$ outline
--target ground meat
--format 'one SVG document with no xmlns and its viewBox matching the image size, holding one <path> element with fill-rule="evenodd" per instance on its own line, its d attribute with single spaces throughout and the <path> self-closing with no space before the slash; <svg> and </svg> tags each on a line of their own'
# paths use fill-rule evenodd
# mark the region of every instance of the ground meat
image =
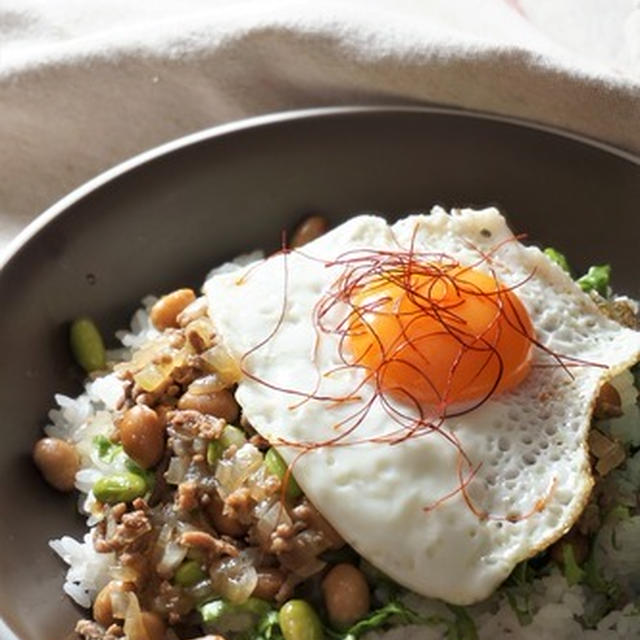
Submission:
<svg viewBox="0 0 640 640">
<path fill-rule="evenodd" d="M 167 404 L 170 400 L 170 396 L 168 396 L 167 391 L 173 384 L 171 378 L 167 378 L 158 388 L 151 392 L 145 390 L 136 383 L 133 384 L 130 389 L 130 400 L 129 407 L 134 404 L 145 405 L 153 408 L 154 407 L 159 404 Z"/>
<path fill-rule="evenodd" d="M 140 553 L 147 549 L 152 537 L 152 528 L 146 508 L 140 508 L 128 513 L 122 513 L 122 506 L 118 505 L 107 515 L 117 523 L 113 535 L 107 536 L 108 524 L 108 519 L 96 525 L 94 537 L 94 548 L 101 553 L 113 551 L 117 552 Z"/>
<path fill-rule="evenodd" d="M 226 540 L 221 539 L 203 531 L 189 531 L 182 534 L 180 539 L 180 543 L 186 546 L 198 547 L 210 553 L 211 556 L 218 557 L 224 555 L 235 557 L 238 555 L 238 548 Z"/>
<path fill-rule="evenodd" d="M 172 584 L 167 580 L 163 580 L 158 584 L 157 591 L 157 596 L 154 602 L 154 608 L 157 607 L 164 612 L 167 617 L 170 624 L 175 625 L 181 622 L 183 617 L 187 615 L 193 606 L 192 600 L 184 594 L 180 588 Z"/>
<path fill-rule="evenodd" d="M 621 398 L 619 393 L 615 387 L 609 383 L 604 383 L 600 390 L 595 402 L 593 413 L 594 419 L 605 419 L 613 417 L 618 417 L 622 415 Z"/>
<path fill-rule="evenodd" d="M 282 565 L 299 576 L 306 578 L 321 570 L 326 564 L 318 559 L 318 555 L 322 553 L 328 549 L 327 543 L 322 533 L 309 529 L 296 534 L 289 542 L 286 550 L 279 554 L 278 557 Z"/>
<path fill-rule="evenodd" d="M 640 319 L 637 314 L 634 304 L 628 299 L 624 297 L 615 298 L 611 300 L 592 293 L 592 297 L 595 301 L 599 308 L 605 315 L 626 327 L 636 330 L 640 329 Z"/>
<path fill-rule="evenodd" d="M 344 541 L 338 533 L 308 500 L 305 497 L 292 511 L 293 522 L 300 521 L 304 522 L 308 528 L 313 529 L 322 534 L 329 548 L 338 549 L 345 545 Z"/>
<path fill-rule="evenodd" d="M 96 622 L 84 619 L 80 619 L 76 624 L 75 631 L 82 640 L 118 640 L 124 635 L 122 628 L 118 625 L 112 625 L 106 630 Z"/>
<path fill-rule="evenodd" d="M 174 382 L 179 385 L 184 389 L 202 373 L 202 366 L 203 364 L 201 360 L 193 360 L 184 365 L 177 367 L 173 370 L 171 375 Z"/>
<path fill-rule="evenodd" d="M 618 442 L 610 438 L 602 432 L 594 428 L 590 430 L 588 442 L 590 452 L 592 456 L 595 469 L 599 476 L 605 476 L 611 471 L 622 464 L 626 459 L 626 452 L 623 446 Z"/>
<path fill-rule="evenodd" d="M 192 347 L 196 353 L 201 353 L 209 346 L 201 335 L 197 330 L 193 329 L 188 329 L 186 335 L 187 339 Z"/>
<path fill-rule="evenodd" d="M 257 448 L 262 451 L 266 451 L 270 446 L 269 441 L 264 438 L 260 435 L 256 433 L 249 438 L 249 443 Z"/>
<path fill-rule="evenodd" d="M 241 487 L 230 494 L 225 501 L 224 514 L 238 521 L 243 524 L 250 524 L 253 518 L 252 511 L 255 503 L 252 497 L 249 489 L 245 487 Z"/>
<path fill-rule="evenodd" d="M 247 526 L 229 514 L 222 499 L 217 492 L 204 495 L 202 501 L 204 509 L 204 513 L 213 527 L 218 533 L 230 536 L 234 538 L 243 538 L 247 530 Z"/>
<path fill-rule="evenodd" d="M 175 404 L 175 399 L 185 391 L 191 382 L 202 375 L 210 372 L 210 365 L 198 354 L 209 346 L 205 338 L 192 327 L 166 329 L 157 341 L 157 355 L 152 358 L 147 350 L 147 357 L 138 358 L 134 357 L 131 362 L 116 365 L 115 369 L 121 379 L 127 382 L 127 387 L 125 391 L 125 406 L 131 406 L 135 404 L 144 404 L 152 407 L 165 404 Z M 146 366 L 150 364 L 162 365 L 166 369 L 166 365 L 174 362 L 178 363 L 169 370 L 159 386 L 151 391 L 143 389 L 134 380 L 134 376 Z M 186 354 L 183 350 L 187 343 L 196 353 Z"/>
<path fill-rule="evenodd" d="M 180 484 L 176 495 L 176 505 L 179 510 L 188 512 L 193 510 L 199 506 L 199 493 L 197 484 L 192 481 L 187 481 Z"/>
<path fill-rule="evenodd" d="M 307 577 L 321 570 L 326 564 L 317 558 L 322 553 L 329 549 L 336 549 L 342 547 L 345 542 L 305 497 L 290 511 L 291 524 L 280 524 L 272 534 L 268 551 L 275 554 L 283 567 L 299 577 Z"/>
<path fill-rule="evenodd" d="M 279 555 L 290 550 L 292 546 L 291 540 L 293 539 L 294 535 L 304 528 L 304 525 L 300 523 L 294 524 L 279 524 L 271 535 L 270 545 L 268 551 L 277 555 Z"/>
<path fill-rule="evenodd" d="M 213 440 L 219 438 L 226 424 L 224 420 L 193 410 L 177 410 L 167 413 L 167 419 L 168 431 L 170 436 L 191 440 L 197 437 L 207 440 Z"/>
</svg>

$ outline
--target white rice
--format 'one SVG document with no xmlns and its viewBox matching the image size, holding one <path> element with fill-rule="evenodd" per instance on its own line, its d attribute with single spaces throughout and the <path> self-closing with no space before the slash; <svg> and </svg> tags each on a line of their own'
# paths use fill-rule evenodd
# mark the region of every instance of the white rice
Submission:
<svg viewBox="0 0 640 640">
<path fill-rule="evenodd" d="M 94 550 L 91 533 L 86 533 L 82 543 L 68 536 L 64 536 L 57 540 L 50 540 L 49 545 L 70 567 L 67 573 L 63 588 L 66 593 L 81 606 L 89 608 L 98 592 L 110 581 L 110 569 L 115 561 L 115 553 L 98 553 Z"/>
<path fill-rule="evenodd" d="M 640 611 L 631 604 L 618 611 L 613 611 L 602 619 L 595 630 L 584 630 L 575 617 L 584 614 L 588 606 L 588 590 L 580 585 L 569 587 L 563 575 L 555 568 L 550 575 L 534 580 L 531 601 L 534 618 L 528 626 L 521 626 L 504 593 L 500 591 L 483 603 L 466 608 L 475 623 L 480 640 L 580 640 L 626 640 L 640 637 Z M 51 423 L 45 429 L 47 435 L 74 442 L 81 456 L 81 468 L 76 477 L 76 487 L 81 493 L 80 510 L 88 516 L 88 526 L 94 526 L 101 516 L 92 513 L 95 502 L 91 489 L 96 480 L 103 475 L 121 470 L 121 459 L 106 463 L 97 456 L 93 442 L 96 436 L 109 434 L 113 427 L 110 411 L 117 407 L 124 393 L 123 384 L 113 373 L 87 383 L 83 394 L 74 399 L 58 394 L 54 397 L 59 408 L 49 412 Z M 86 533 L 81 543 L 68 536 L 49 542 L 51 548 L 69 565 L 63 590 L 79 605 L 89 608 L 96 595 L 108 582 L 115 555 L 95 552 L 90 533 Z M 619 526 L 618 540 L 622 545 L 601 544 L 599 548 L 600 560 L 608 563 L 607 577 L 629 582 L 631 574 L 640 575 L 640 517 L 635 517 Z M 158 334 L 149 321 L 148 311 L 157 298 L 149 296 L 132 318 L 130 330 L 116 333 L 125 349 L 109 352 L 110 361 L 122 359 L 134 348 Z M 365 637 L 369 640 L 438 640 L 444 637 L 442 627 L 408 626 L 385 632 L 371 632 Z M 406 597 L 407 605 L 422 613 L 452 617 L 451 612 L 443 603 L 411 595 Z M 630 489 L 636 493 L 640 490 L 640 452 L 630 463 L 629 475 Z M 638 421 L 639 415 L 633 396 L 623 390 L 625 404 L 634 404 L 633 418 Z M 251 262 L 263 256 L 259 251 L 241 257 L 242 263 Z M 612 426 L 611 431 L 629 429 L 626 421 Z M 237 267 L 231 262 L 214 271 L 229 271 Z M 603 540 L 612 539 L 605 526 L 602 533 Z M 630 374 L 622 386 L 633 386 Z M 640 592 L 640 584 L 632 584 L 636 590 Z"/>
</svg>

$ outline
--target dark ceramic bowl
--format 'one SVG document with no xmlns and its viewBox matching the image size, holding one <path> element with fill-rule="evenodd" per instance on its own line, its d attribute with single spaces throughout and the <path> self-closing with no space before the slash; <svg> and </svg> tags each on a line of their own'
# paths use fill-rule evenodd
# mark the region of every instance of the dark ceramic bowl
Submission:
<svg viewBox="0 0 640 640">
<path fill-rule="evenodd" d="M 30 461 L 30 451 L 43 426 L 55 392 L 79 393 L 82 377 L 68 355 L 67 340 L 68 320 L 87 312 L 97 319 L 106 336 L 125 324 L 143 294 L 199 283 L 211 265 L 254 247 L 276 248 L 281 232 L 309 212 L 322 212 L 336 222 L 355 212 L 376 210 L 392 216 L 440 203 L 446 206 L 498 204 L 507 214 L 515 230 L 528 233 L 531 241 L 560 247 L 577 269 L 604 261 L 612 263 L 615 289 L 640 297 L 639 244 L 640 160 L 607 147 L 556 132 L 515 122 L 440 109 L 348 108 L 316 110 L 268 116 L 208 130 L 148 152 L 103 174 L 52 207 L 19 236 L 0 272 L 1 406 L 0 493 L 0 637 L 34 640 L 66 638 L 80 613 L 61 592 L 65 567 L 47 546 L 47 540 L 65 533 L 80 534 L 84 526 L 75 512 L 75 498 L 58 494 L 43 483 Z"/>
</svg>

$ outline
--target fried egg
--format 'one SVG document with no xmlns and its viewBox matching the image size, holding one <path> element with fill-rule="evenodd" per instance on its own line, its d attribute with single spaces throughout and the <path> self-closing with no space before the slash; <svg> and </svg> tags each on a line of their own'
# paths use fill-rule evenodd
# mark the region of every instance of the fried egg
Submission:
<svg viewBox="0 0 640 640">
<path fill-rule="evenodd" d="M 607 319 L 563 271 L 535 247 L 525 247 L 513 235 L 497 209 L 445 211 L 437 207 L 428 215 L 413 215 L 390 225 L 381 217 L 359 215 L 298 250 L 278 254 L 232 273 L 213 276 L 204 286 L 219 341 L 237 361 L 243 373 L 235 395 L 251 425 L 280 450 L 309 499 L 362 556 L 399 583 L 420 594 L 463 606 L 489 596 L 519 562 L 542 550 L 569 530 L 586 504 L 593 483 L 586 442 L 594 400 L 602 383 L 635 363 L 640 356 L 640 334 Z"/>
</svg>

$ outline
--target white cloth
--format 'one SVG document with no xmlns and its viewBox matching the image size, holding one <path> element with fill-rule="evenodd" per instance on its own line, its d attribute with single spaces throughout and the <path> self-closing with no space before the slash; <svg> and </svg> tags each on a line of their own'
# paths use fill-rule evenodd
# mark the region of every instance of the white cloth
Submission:
<svg viewBox="0 0 640 640">
<path fill-rule="evenodd" d="M 574 131 L 640 152 L 640 0 L 93 0 L 0 0 L 0 249 L 28 220 L 63 194 L 100 171 L 144 149 L 201 128 L 250 115 L 299 107 L 359 103 L 420 103 L 443 104 L 521 117 Z"/>
</svg>

